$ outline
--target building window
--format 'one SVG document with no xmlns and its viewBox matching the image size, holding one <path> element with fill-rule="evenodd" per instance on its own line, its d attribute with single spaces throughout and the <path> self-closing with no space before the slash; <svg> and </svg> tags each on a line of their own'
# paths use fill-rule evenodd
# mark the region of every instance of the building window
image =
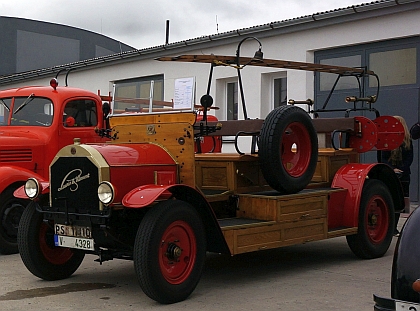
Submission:
<svg viewBox="0 0 420 311">
<path fill-rule="evenodd" d="M 287 104 L 287 78 L 283 77 L 285 78 L 277 78 L 273 80 L 274 84 L 273 92 L 274 102 L 274 108 Z"/>
<path fill-rule="evenodd" d="M 416 60 L 416 48 L 408 48 L 404 49 L 370 53 L 369 58 L 369 68 L 375 72 L 380 78 L 380 86 L 390 86 L 412 84 L 416 84 L 416 75 L 417 71 Z M 369 87 L 376 87 L 377 85 L 376 79 L 369 79 Z"/>
<path fill-rule="evenodd" d="M 350 67 L 361 67 L 362 59 L 362 55 L 354 55 L 350 56 L 340 57 L 323 59 L 319 62 L 322 64 Z M 337 74 L 325 73 L 320 73 L 320 91 L 330 91 L 332 88 L 337 78 Z M 335 89 L 337 90 L 352 89 L 358 88 L 358 80 L 354 77 L 341 77 Z"/>
<path fill-rule="evenodd" d="M 230 82 L 226 84 L 227 89 L 226 91 L 227 99 L 226 97 L 227 116 L 227 120 L 238 120 L 238 82 Z"/>
</svg>

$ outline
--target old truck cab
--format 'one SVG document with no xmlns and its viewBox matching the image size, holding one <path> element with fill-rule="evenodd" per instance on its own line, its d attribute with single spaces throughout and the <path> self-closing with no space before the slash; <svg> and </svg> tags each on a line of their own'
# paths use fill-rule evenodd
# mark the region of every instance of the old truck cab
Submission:
<svg viewBox="0 0 420 311">
<path fill-rule="evenodd" d="M 57 152 L 63 147 L 72 143 L 75 137 L 79 138 L 84 143 L 106 141 L 95 133 L 95 128 L 102 128 L 104 120 L 101 97 L 89 91 L 70 87 L 59 87 L 56 79 L 51 79 L 51 86 L 33 86 L 4 90 L 0 91 L 0 253 L 8 254 L 17 252 L 17 230 L 21 214 L 29 201 L 15 198 L 12 193 L 30 177 L 35 176 L 49 180 L 49 165 Z"/>
</svg>

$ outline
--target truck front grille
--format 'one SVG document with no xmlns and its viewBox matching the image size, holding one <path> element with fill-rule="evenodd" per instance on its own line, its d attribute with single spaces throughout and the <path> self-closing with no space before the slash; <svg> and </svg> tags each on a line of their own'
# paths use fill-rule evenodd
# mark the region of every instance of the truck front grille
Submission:
<svg viewBox="0 0 420 311">
<path fill-rule="evenodd" d="M 57 208 L 61 211 L 68 210 L 69 212 L 84 213 L 90 213 L 95 214 L 98 212 L 100 204 L 97 194 L 97 190 L 99 182 L 99 170 L 87 157 L 62 157 L 53 163 L 50 169 L 50 186 L 51 204 L 53 208 Z"/>
<path fill-rule="evenodd" d="M 0 150 L 0 163 L 19 162 L 28 162 L 32 161 L 32 150 L 30 149 L 17 149 L 13 150 Z"/>
</svg>

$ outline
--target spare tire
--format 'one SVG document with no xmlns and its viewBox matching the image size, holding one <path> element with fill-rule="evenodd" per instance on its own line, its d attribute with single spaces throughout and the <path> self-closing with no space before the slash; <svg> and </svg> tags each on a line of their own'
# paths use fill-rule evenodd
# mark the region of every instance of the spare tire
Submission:
<svg viewBox="0 0 420 311">
<path fill-rule="evenodd" d="M 303 109 L 296 106 L 287 105 L 277 108 L 269 113 L 262 126 L 259 139 L 259 157 L 261 170 L 265 179 L 272 188 L 282 193 L 290 194 L 299 192 L 306 187 L 311 180 L 316 168 L 318 153 L 318 143 L 316 131 L 309 115 Z"/>
</svg>

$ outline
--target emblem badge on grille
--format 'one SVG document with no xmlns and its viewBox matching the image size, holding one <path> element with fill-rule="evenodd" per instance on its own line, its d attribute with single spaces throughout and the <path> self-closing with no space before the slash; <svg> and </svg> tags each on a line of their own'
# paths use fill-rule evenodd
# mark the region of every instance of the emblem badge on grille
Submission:
<svg viewBox="0 0 420 311">
<path fill-rule="evenodd" d="M 85 175 L 82 176 L 82 170 L 80 169 L 75 169 L 71 171 L 62 179 L 61 186 L 56 190 L 60 191 L 65 190 L 63 189 L 69 188 L 69 190 L 73 192 L 78 190 L 79 186 L 79 182 L 90 178 L 90 174 L 89 173 Z"/>
</svg>

